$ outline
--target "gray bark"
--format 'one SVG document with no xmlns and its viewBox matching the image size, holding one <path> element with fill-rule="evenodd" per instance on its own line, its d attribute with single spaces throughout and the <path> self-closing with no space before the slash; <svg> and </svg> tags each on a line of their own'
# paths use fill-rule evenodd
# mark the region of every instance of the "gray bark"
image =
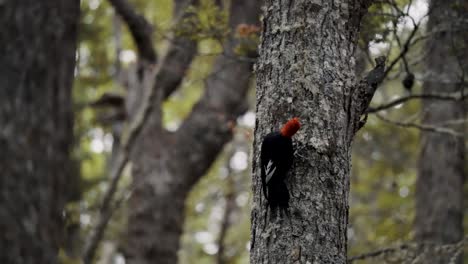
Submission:
<svg viewBox="0 0 468 264">
<path fill-rule="evenodd" d="M 173 133 L 164 130 L 161 124 L 161 101 L 173 91 L 184 75 L 184 69 L 167 72 L 171 74 L 177 73 L 179 80 L 169 79 L 164 76 L 156 77 L 155 89 L 158 89 L 158 101 L 154 103 L 154 109 L 144 126 L 136 141 L 131 155 L 134 192 L 130 198 L 127 243 L 125 253 L 128 263 L 156 263 L 168 264 L 177 262 L 177 254 L 184 217 L 184 205 L 187 194 L 197 181 L 203 176 L 232 135 L 230 123 L 246 110 L 245 96 L 248 89 L 252 65 L 251 60 L 239 60 L 232 52 L 238 41 L 230 37 L 225 46 L 225 54 L 219 56 L 215 63 L 213 73 L 206 81 L 205 92 L 190 114 L 177 131 Z M 259 1 L 248 0 L 232 1 L 230 11 L 230 26 L 233 30 L 241 23 L 258 24 Z M 163 73 L 165 68 L 175 61 L 166 62 L 163 58 L 160 70 L 156 76 Z"/>
<path fill-rule="evenodd" d="M 421 145 L 416 186 L 416 213 L 414 225 L 416 241 L 446 244 L 456 242 L 463 238 L 463 186 L 465 179 L 465 167 L 464 138 L 440 133 L 421 131 Z M 427 78 L 423 86 L 424 93 L 446 93 L 455 92 L 463 88 L 460 84 L 463 71 L 465 76 L 468 72 L 468 56 L 466 44 L 468 40 L 466 22 L 468 18 L 468 14 L 465 9 L 468 4 L 467 0 L 454 1 L 432 0 L 430 7 L 431 11 L 428 24 L 428 30 L 439 29 L 428 42 L 426 47 L 429 51 L 426 63 Z M 424 100 L 422 108 L 423 114 L 422 123 L 431 126 L 438 126 L 449 120 L 458 120 L 466 117 L 466 102 L 459 100 Z M 436 253 L 436 255 L 428 254 L 431 263 L 448 263 L 451 256 Z M 463 134 L 463 126 L 450 128 Z M 451 83 L 445 83 L 439 80 L 450 80 Z"/>
<path fill-rule="evenodd" d="M 2 174 L 0 180 L 0 263 L 57 263 L 57 253 L 59 245 L 63 239 L 63 215 L 64 205 L 70 194 L 69 184 L 75 179 L 70 160 L 70 151 L 72 140 L 72 124 L 73 120 L 71 96 L 75 58 L 77 27 L 79 15 L 79 0 L 61 1 L 57 0 L 41 1 L 17 1 L 11 0 L 0 3 L 0 79 L 0 170 Z"/>
<path fill-rule="evenodd" d="M 265 9 L 259 62 L 256 68 L 257 78 L 257 118 L 254 143 L 253 178 L 254 203 L 252 211 L 251 263 L 346 263 L 350 153 L 352 139 L 362 124 L 360 118 L 366 110 L 384 71 L 384 59 L 379 59 L 376 67 L 362 82 L 355 82 L 354 53 L 361 19 L 371 1 L 279 1 L 267 0 Z M 267 217 L 266 203 L 261 190 L 259 152 L 262 139 L 267 133 L 276 130 L 289 119 L 298 116 L 304 126 L 293 139 L 296 151 L 294 164 L 287 181 L 291 196 L 289 218 L 285 216 Z"/>
</svg>

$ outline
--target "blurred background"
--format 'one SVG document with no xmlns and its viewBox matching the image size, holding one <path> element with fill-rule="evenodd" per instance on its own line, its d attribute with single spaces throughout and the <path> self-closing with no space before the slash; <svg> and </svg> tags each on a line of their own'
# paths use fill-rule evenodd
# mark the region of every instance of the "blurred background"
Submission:
<svg viewBox="0 0 468 264">
<path fill-rule="evenodd" d="M 180 236 L 178 263 L 185 264 L 197 263 L 240 264 L 249 262 L 252 145 L 255 122 L 255 80 L 250 75 L 260 37 L 259 11 L 238 10 L 228 1 L 202 0 L 198 1 L 148 0 L 81 0 L 73 89 L 74 136 L 72 148 L 73 170 L 66 180 L 68 196 L 63 213 L 66 236 L 60 242 L 59 259 L 61 263 L 80 263 L 83 252 L 92 251 L 90 264 L 125 263 L 125 255 L 135 251 L 130 244 L 138 237 L 144 237 L 144 228 L 177 229 L 172 233 Z M 417 206 L 455 207 L 457 211 L 447 217 L 459 224 L 447 244 L 463 239 L 467 231 L 468 190 L 464 181 L 468 164 L 463 157 L 467 149 L 466 110 L 466 77 L 468 66 L 467 39 L 468 1 L 455 1 L 448 7 L 432 7 L 427 0 L 383 0 L 372 6 L 362 24 L 357 61 L 356 74 L 361 77 L 374 66 L 373 57 L 386 55 L 388 69 L 384 83 L 378 89 L 371 104 L 367 122 L 357 135 L 353 144 L 348 241 L 349 257 L 376 250 L 415 241 L 418 225 L 426 225 L 423 219 L 415 219 Z M 435 186 L 446 186 L 460 190 L 460 196 L 439 202 L 431 199 L 432 191 L 416 187 L 418 175 L 432 169 L 442 158 L 458 163 L 454 182 L 435 182 Z M 179 182 L 168 183 L 166 200 L 144 189 L 148 175 L 160 175 L 165 187 L 165 172 L 169 178 L 185 174 L 190 175 Z M 141 119 L 138 135 L 132 138 L 132 124 L 138 124 L 141 109 L 147 97 L 155 99 L 159 104 Z M 445 89 L 424 88 L 424 83 L 435 75 L 439 74 Z M 427 141 L 432 139 L 438 144 L 446 139 L 456 152 L 440 152 L 444 148 L 428 147 Z M 156 75 L 156 81 L 148 86 L 163 87 L 163 93 L 149 93 L 145 77 Z M 154 162 L 159 155 L 167 155 L 169 161 L 156 168 L 141 165 Z M 162 216 L 180 208 L 184 216 L 171 218 Z M 125 161 L 118 150 L 133 145 Z M 155 237 L 156 243 L 178 245 L 162 237 Z M 460 21 L 449 19 L 447 8 L 459 15 Z M 430 49 L 443 46 L 452 57 Z M 401 256 L 390 256 L 387 260 L 402 264 Z M 226 74 L 239 81 L 221 83 Z M 209 139 L 216 142 L 206 147 L 199 146 Z M 437 60 L 427 58 L 435 52 L 441 54 Z M 355 263 L 384 263 L 375 259 Z M 205 115 L 210 124 L 198 125 Z M 209 98 L 217 98 L 225 105 L 220 106 Z M 181 142 L 186 147 L 177 149 L 174 142 Z M 129 222 L 142 230 L 129 230 Z M 102 205 L 108 195 L 111 188 L 107 207 Z M 141 211 L 154 211 L 143 217 Z M 468 264 L 468 255 L 465 250 L 464 259 Z M 139 208 L 144 203 L 152 208 Z M 450 174 L 451 169 L 439 168 Z M 178 168 L 188 166 L 188 172 Z"/>
</svg>

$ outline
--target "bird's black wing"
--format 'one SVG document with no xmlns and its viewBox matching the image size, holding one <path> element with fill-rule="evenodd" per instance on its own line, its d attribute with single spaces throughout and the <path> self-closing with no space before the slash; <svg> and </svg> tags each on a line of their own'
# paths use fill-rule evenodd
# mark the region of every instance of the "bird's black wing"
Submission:
<svg viewBox="0 0 468 264">
<path fill-rule="evenodd" d="M 261 153 L 261 176 L 263 193 L 268 202 L 268 205 L 273 209 L 277 207 L 284 208 L 288 208 L 289 192 L 285 182 L 289 170 L 293 162 L 293 147 L 291 138 L 284 137 L 277 131 L 266 136 L 262 142 Z"/>
<path fill-rule="evenodd" d="M 287 177 L 287 173 L 291 168 L 293 163 L 294 155 L 294 151 L 292 141 L 290 138 L 286 146 L 286 149 L 284 157 L 285 157 L 285 166 L 286 170 L 285 173 Z"/>
<path fill-rule="evenodd" d="M 260 163 L 261 169 L 261 177 L 263 193 L 266 199 L 268 200 L 267 188 L 266 183 L 266 174 L 265 167 L 270 159 L 268 155 L 269 155 L 269 153 L 268 140 L 269 139 L 265 138 L 262 143 L 261 150 L 261 165 Z"/>
<path fill-rule="evenodd" d="M 262 143 L 261 150 L 261 172 L 262 186 L 265 197 L 268 201 L 270 195 L 267 190 L 268 190 L 267 186 L 272 178 L 279 172 L 277 161 L 278 151 L 277 147 L 280 136 L 279 132 L 273 132 L 265 136 Z"/>
</svg>

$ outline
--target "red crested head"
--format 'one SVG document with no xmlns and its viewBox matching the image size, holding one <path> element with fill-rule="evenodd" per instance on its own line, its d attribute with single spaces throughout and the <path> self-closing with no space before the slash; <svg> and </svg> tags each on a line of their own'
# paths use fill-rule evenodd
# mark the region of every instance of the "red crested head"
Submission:
<svg viewBox="0 0 468 264">
<path fill-rule="evenodd" d="M 291 137 L 300 129 L 301 125 L 299 121 L 299 118 L 295 117 L 291 119 L 282 127 L 280 132 L 282 136 L 289 137 Z"/>
</svg>

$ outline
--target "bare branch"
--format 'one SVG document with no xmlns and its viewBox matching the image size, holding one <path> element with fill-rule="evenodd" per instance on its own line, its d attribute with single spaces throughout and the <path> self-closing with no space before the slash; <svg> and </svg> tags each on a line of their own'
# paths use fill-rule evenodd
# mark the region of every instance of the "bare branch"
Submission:
<svg viewBox="0 0 468 264">
<path fill-rule="evenodd" d="M 187 72 L 193 60 L 197 54 L 197 41 L 196 41 L 188 36 L 180 35 L 173 35 L 170 41 L 170 46 L 167 52 L 161 62 L 161 67 L 156 76 L 155 86 L 154 89 L 161 89 L 163 92 L 163 99 L 167 98 L 179 87 Z M 178 24 L 182 20 L 194 15 L 191 13 L 185 12 L 187 7 L 192 4 L 197 6 L 199 2 L 198 0 L 175 0 L 174 3 L 175 6 L 174 11 L 174 24 Z"/>
<path fill-rule="evenodd" d="M 151 25 L 142 15 L 138 14 L 130 4 L 125 0 L 109 0 L 109 1 L 117 12 L 127 24 L 137 47 L 140 58 L 150 63 L 155 63 L 157 60 L 157 55 L 154 48 L 152 38 L 153 27 Z"/>
<path fill-rule="evenodd" d="M 430 250 L 435 252 L 446 253 L 454 252 L 451 260 L 456 259 L 456 255 L 460 254 L 460 253 L 465 245 L 468 244 L 468 236 L 466 236 L 458 242 L 451 244 L 439 244 L 427 242 L 423 243 L 408 243 L 397 246 L 385 248 L 362 254 L 349 258 L 347 262 L 352 264 L 354 261 L 361 260 L 394 254 L 398 254 L 402 251 L 425 251 Z"/>
<path fill-rule="evenodd" d="M 352 98 L 354 106 L 355 104 L 357 113 L 356 117 L 360 118 L 362 114 L 364 114 L 378 86 L 382 81 L 384 79 L 385 63 L 386 58 L 382 56 L 375 59 L 376 65 L 374 69 L 368 73 L 366 77 L 365 77 L 356 85 L 354 93 Z"/>
<path fill-rule="evenodd" d="M 378 86 L 382 81 L 384 77 L 385 65 L 386 56 L 382 56 L 375 59 L 376 64 L 375 68 L 371 71 L 363 78 L 356 84 L 351 88 L 351 94 L 347 103 L 348 113 L 348 128 L 351 133 L 348 132 L 349 140 L 351 140 L 355 133 L 362 128 L 365 124 L 367 120 L 367 113 L 365 112 L 369 105 L 373 97 Z M 360 119 L 362 115 L 365 115 L 364 119 Z"/>
<path fill-rule="evenodd" d="M 418 99 L 438 100 L 453 101 L 465 100 L 468 96 L 467 95 L 463 95 L 463 97 L 460 93 L 456 92 L 458 93 L 445 93 L 423 94 L 415 94 L 402 97 L 376 107 L 369 107 L 366 112 L 369 113 L 374 113 L 394 107 L 411 100 Z"/>
<path fill-rule="evenodd" d="M 205 92 L 190 114 L 180 127 L 176 133 L 176 143 L 174 147 L 177 151 L 182 163 L 187 164 L 185 167 L 189 170 L 185 173 L 192 183 L 196 182 L 210 166 L 217 155 L 224 145 L 232 137 L 232 122 L 247 109 L 245 98 L 248 89 L 253 63 L 249 61 L 242 61 L 235 59 L 230 56 L 219 55 L 213 68 L 217 74 L 209 77 L 206 81 Z M 259 1 L 245 0 L 232 1 L 230 9 L 230 26 L 233 30 L 241 23 L 255 25 L 259 23 Z M 233 51 L 237 44 L 232 35 L 225 45 L 225 53 L 234 56 Z"/>
<path fill-rule="evenodd" d="M 185 76 L 187 71 L 197 52 L 197 42 L 186 37 L 178 36 L 174 38 L 168 51 L 162 60 L 161 64 L 162 66 L 156 77 L 155 85 L 154 89 L 162 89 L 164 98 L 169 97 L 179 86 Z"/>
<path fill-rule="evenodd" d="M 384 74 L 384 78 L 388 75 L 393 68 L 398 62 L 400 59 L 404 58 L 409 49 L 412 45 L 412 41 L 418 30 L 420 25 L 419 23 L 415 23 L 414 26 L 414 27 L 406 41 L 403 46 L 399 54 L 389 65 L 386 70 Z"/>
<path fill-rule="evenodd" d="M 447 134 L 451 136 L 457 137 L 461 137 L 464 135 L 462 134 L 451 129 L 450 129 L 443 127 L 439 127 L 423 124 L 419 124 L 408 122 L 403 122 L 391 120 L 379 114 L 375 114 L 379 119 L 388 123 L 402 127 L 409 128 L 415 128 L 420 130 L 438 133 Z"/>
<path fill-rule="evenodd" d="M 402 245 L 394 247 L 391 247 L 385 248 L 370 252 L 355 256 L 348 259 L 348 263 L 351 263 L 358 260 L 362 260 L 370 258 L 374 258 L 379 256 L 384 255 L 395 253 L 395 252 L 408 249 L 409 245 L 407 244 L 402 244 Z"/>
</svg>

